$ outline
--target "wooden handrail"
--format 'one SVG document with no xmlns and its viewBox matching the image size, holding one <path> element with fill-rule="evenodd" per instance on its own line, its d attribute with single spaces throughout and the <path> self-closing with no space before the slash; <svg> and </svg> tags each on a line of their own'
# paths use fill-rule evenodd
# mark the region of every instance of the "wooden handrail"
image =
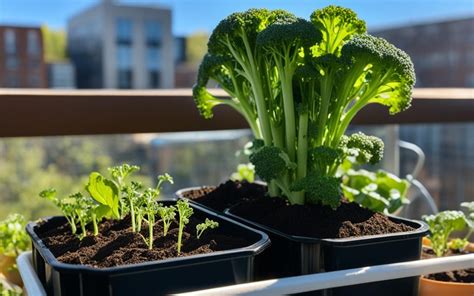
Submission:
<svg viewBox="0 0 474 296">
<path fill-rule="evenodd" d="M 56 135 L 107 134 L 160 132 L 194 131 L 247 128 L 247 124 L 241 116 L 226 106 L 216 108 L 213 120 L 204 120 L 199 114 L 192 99 L 190 89 L 155 90 L 67 90 L 23 89 L 0 89 L 0 137 L 45 136 Z M 426 88 L 414 90 L 412 106 L 409 110 L 393 116 L 389 115 L 385 107 L 373 104 L 362 110 L 354 120 L 354 124 L 395 124 L 418 123 L 474 122 L 474 89 L 446 88 Z M 221 90 L 213 90 L 216 96 L 226 96 Z"/>
</svg>

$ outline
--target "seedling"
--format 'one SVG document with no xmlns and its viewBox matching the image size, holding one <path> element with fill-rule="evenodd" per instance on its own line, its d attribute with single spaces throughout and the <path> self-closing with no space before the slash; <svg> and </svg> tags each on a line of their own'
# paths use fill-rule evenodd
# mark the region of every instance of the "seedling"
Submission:
<svg viewBox="0 0 474 296">
<path fill-rule="evenodd" d="M 13 257 L 17 257 L 21 252 L 26 250 L 29 248 L 30 242 L 29 238 L 25 230 L 25 226 L 26 222 L 24 217 L 19 214 L 11 214 L 5 219 L 0 222 L 0 254 L 7 256 Z"/>
<path fill-rule="evenodd" d="M 175 217 L 176 213 L 176 208 L 172 206 L 166 207 L 165 207 L 161 204 L 159 204 L 158 209 L 158 213 L 162 221 L 163 225 L 163 236 L 166 236 L 170 226 Z"/>
<path fill-rule="evenodd" d="M 309 22 L 283 10 L 252 9 L 232 14 L 221 21 L 210 36 L 207 53 L 202 61 L 193 93 L 198 109 L 205 118 L 212 118 L 214 106 L 228 105 L 240 113 L 247 121 L 256 139 L 250 159 L 258 176 L 269 183 L 269 196 L 285 196 L 291 204 L 318 203 L 336 208 L 341 202 L 341 180 L 337 175 L 338 166 L 348 157 L 353 157 L 361 164 L 376 164 L 383 156 L 383 142 L 378 138 L 358 133 L 348 137 L 344 135 L 350 123 L 359 111 L 367 105 L 374 103 L 386 106 L 392 115 L 410 107 L 411 93 L 416 79 L 412 62 L 407 54 L 383 39 L 366 34 L 366 24 L 350 9 L 334 6 L 329 6 L 313 12 Z M 229 99 L 214 96 L 206 89 L 211 79 L 229 94 Z"/>
<path fill-rule="evenodd" d="M 206 229 L 213 229 L 218 227 L 219 225 L 219 223 L 210 219 L 206 218 L 204 223 L 203 223 L 196 225 L 196 234 L 198 239 L 200 239 L 201 236 Z"/>
<path fill-rule="evenodd" d="M 148 219 L 146 219 L 148 226 L 148 241 L 146 241 L 149 249 L 153 249 L 153 241 L 154 236 L 153 229 L 155 222 L 155 215 L 159 213 L 159 206 L 157 203 L 157 197 L 160 195 L 162 187 L 165 182 L 173 183 L 173 180 L 171 176 L 167 174 L 158 176 L 157 187 L 153 188 L 146 189 L 139 199 L 139 204 L 143 208 L 137 212 L 144 213 Z"/>
<path fill-rule="evenodd" d="M 179 217 L 179 227 L 178 238 L 177 249 L 178 255 L 179 255 L 181 251 L 183 230 L 186 224 L 189 223 L 189 219 L 192 215 L 193 214 L 193 210 L 189 205 L 188 201 L 186 200 L 178 200 L 176 205 Z"/>
<path fill-rule="evenodd" d="M 108 169 L 113 181 L 118 189 L 120 208 L 120 218 L 124 218 L 128 211 L 133 209 L 133 206 L 130 206 L 130 201 L 124 193 L 127 193 L 127 190 L 125 189 L 126 183 L 125 183 L 127 178 L 134 173 L 140 170 L 139 166 L 124 164 L 122 165 L 113 167 Z"/>
<path fill-rule="evenodd" d="M 425 222 L 429 225 L 431 234 L 429 236 L 431 243 L 432 248 L 435 254 L 439 257 L 445 255 L 448 250 L 449 244 L 448 246 L 449 238 L 450 234 L 454 231 L 462 231 L 466 226 L 466 220 L 463 212 L 459 211 L 450 211 L 441 212 L 435 215 L 426 215 L 422 217 Z"/>
<path fill-rule="evenodd" d="M 237 171 L 232 174 L 230 178 L 231 180 L 236 181 L 244 181 L 244 180 L 250 183 L 254 182 L 255 178 L 255 168 L 253 164 L 251 163 L 247 163 L 249 164 L 239 164 L 237 167 Z"/>
<path fill-rule="evenodd" d="M 76 234 L 77 230 L 76 222 L 77 223 L 76 202 L 74 199 L 70 198 L 59 199 L 56 197 L 57 191 L 51 188 L 52 189 L 47 189 L 40 192 L 40 197 L 46 199 L 50 201 L 61 211 L 68 222 L 70 226 L 72 234 Z"/>
</svg>

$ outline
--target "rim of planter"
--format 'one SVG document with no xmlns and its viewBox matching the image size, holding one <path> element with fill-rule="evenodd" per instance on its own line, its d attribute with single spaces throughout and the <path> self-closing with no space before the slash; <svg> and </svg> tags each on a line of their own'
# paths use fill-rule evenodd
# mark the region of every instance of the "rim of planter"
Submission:
<svg viewBox="0 0 474 296">
<path fill-rule="evenodd" d="M 35 232 L 34 229 L 40 221 L 48 221 L 54 219 L 66 219 L 62 216 L 54 216 L 43 218 L 33 222 L 29 222 L 26 227 L 26 231 L 30 235 L 35 246 L 44 257 L 45 261 L 55 269 L 59 271 L 79 271 L 92 274 L 111 274 L 127 272 L 128 273 L 138 272 L 138 273 L 154 269 L 159 264 L 161 269 L 176 267 L 177 265 L 181 266 L 199 264 L 205 258 L 207 262 L 215 262 L 224 260 L 247 257 L 250 255 L 258 255 L 271 244 L 270 240 L 267 234 L 261 231 L 252 228 L 237 221 L 232 220 L 225 216 L 209 210 L 195 203 L 190 206 L 205 213 L 210 218 L 217 218 L 238 226 L 260 236 L 259 240 L 249 246 L 228 250 L 216 251 L 211 253 L 194 255 L 183 257 L 178 257 L 132 264 L 123 265 L 119 266 L 102 268 L 92 267 L 87 265 L 63 263 L 58 260 Z M 176 199 L 161 199 L 160 202 L 171 202 L 176 201 Z"/>
<path fill-rule="evenodd" d="M 426 235 L 429 231 L 429 226 L 425 223 L 421 221 L 408 219 L 387 215 L 392 220 L 404 223 L 417 228 L 411 231 L 383 234 L 344 238 L 317 238 L 304 236 L 292 235 L 287 234 L 273 228 L 254 222 L 231 213 L 232 207 L 224 210 L 225 214 L 239 221 L 244 221 L 250 225 L 253 225 L 259 228 L 274 234 L 285 237 L 287 239 L 294 241 L 306 243 L 318 243 L 320 242 L 324 244 L 340 246 L 350 246 L 362 244 L 378 243 L 395 239 L 397 240 L 412 239 Z"/>
<path fill-rule="evenodd" d="M 454 286 L 459 287 L 468 287 L 473 286 L 474 288 L 474 283 L 470 283 L 452 282 L 442 281 L 429 279 L 424 277 L 425 276 L 421 276 L 420 279 L 420 281 L 426 281 L 426 282 L 438 285 Z"/>
<path fill-rule="evenodd" d="M 341 246 L 350 246 L 362 244 L 378 243 L 396 238 L 398 240 L 411 239 L 429 234 L 429 227 L 424 221 L 403 218 L 392 215 L 385 215 L 392 220 L 406 224 L 414 228 L 412 231 L 383 234 L 344 238 L 317 238 L 304 236 L 292 235 L 287 234 L 275 229 L 256 222 L 251 221 L 231 213 L 233 206 L 223 211 L 224 214 L 234 219 L 261 229 L 268 232 L 284 237 L 289 240 L 306 243 L 320 243 Z M 183 192 L 205 188 L 217 188 L 217 186 L 209 185 L 182 188 L 174 193 L 177 198 L 183 198 L 188 200 L 194 204 L 196 204 L 211 211 L 218 212 L 189 198 L 183 197 Z M 264 182 L 260 181 L 256 181 L 254 183 L 264 186 L 268 185 Z"/>
</svg>

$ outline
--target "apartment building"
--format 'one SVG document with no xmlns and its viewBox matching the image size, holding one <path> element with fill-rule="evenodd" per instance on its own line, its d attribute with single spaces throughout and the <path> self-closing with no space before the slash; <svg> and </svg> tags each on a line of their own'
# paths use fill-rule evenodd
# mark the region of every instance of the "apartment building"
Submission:
<svg viewBox="0 0 474 296">
<path fill-rule="evenodd" d="M 174 88 L 174 41 L 171 30 L 171 23 L 172 17 L 170 9 L 157 6 L 141 6 L 123 5 L 110 0 L 105 0 L 76 15 L 68 21 L 67 32 L 68 37 L 67 44 L 69 57 L 76 68 L 76 80 L 78 88 L 109 88 L 132 89 L 157 88 Z"/>
<path fill-rule="evenodd" d="M 43 45 L 41 31 L 39 27 L 1 26 L 0 26 L 0 87 L 7 88 L 43 88 L 47 86 L 46 68 L 43 56 Z"/>
</svg>

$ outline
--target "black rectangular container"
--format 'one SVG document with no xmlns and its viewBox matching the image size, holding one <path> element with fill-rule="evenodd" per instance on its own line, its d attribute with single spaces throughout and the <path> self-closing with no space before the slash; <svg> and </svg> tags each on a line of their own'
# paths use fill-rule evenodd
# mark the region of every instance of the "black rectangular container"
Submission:
<svg viewBox="0 0 474 296">
<path fill-rule="evenodd" d="M 408 232 L 340 239 L 324 239 L 287 235 L 276 230 L 232 214 L 231 209 L 225 211 L 226 215 L 244 224 L 268 234 L 272 243 L 271 247 L 258 256 L 255 265 L 256 279 L 302 275 L 326 271 L 332 271 L 415 260 L 420 259 L 422 237 L 428 233 L 428 226 L 422 222 L 389 216 L 392 221 L 404 223 L 416 229 Z M 406 278 L 331 289 L 313 294 L 316 295 L 356 295 L 373 296 L 418 295 L 418 288 L 419 276 Z"/>
<path fill-rule="evenodd" d="M 27 225 L 26 230 L 32 239 L 33 251 L 33 265 L 48 295 L 59 296 L 114 296 L 145 295 L 149 296 L 204 289 L 221 286 L 243 283 L 252 281 L 254 277 L 254 257 L 270 245 L 269 238 L 265 233 L 255 230 L 216 213 L 203 208 L 191 203 L 195 215 L 203 220 L 207 217 L 220 223 L 218 228 L 234 236 L 244 237 L 253 243 L 247 247 L 224 251 L 219 251 L 208 254 L 189 256 L 129 265 L 100 269 L 87 266 L 61 263 L 53 255 L 39 238 L 35 231 L 36 223 L 32 222 Z M 61 217 L 53 217 L 45 220 L 53 222 L 65 218 Z M 175 200 L 159 201 L 167 205 L 174 204 Z"/>
</svg>

